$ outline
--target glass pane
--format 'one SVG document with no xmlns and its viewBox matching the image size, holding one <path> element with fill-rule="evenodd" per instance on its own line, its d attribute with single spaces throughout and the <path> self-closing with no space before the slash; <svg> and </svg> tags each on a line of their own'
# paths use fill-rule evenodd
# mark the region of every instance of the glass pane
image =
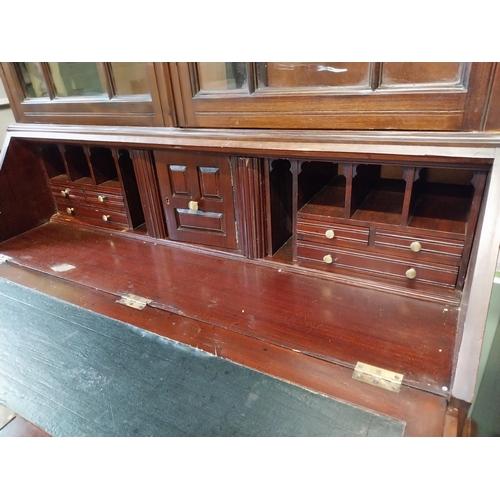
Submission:
<svg viewBox="0 0 500 500">
<path fill-rule="evenodd" d="M 150 94 L 150 92 L 145 63 L 137 62 L 113 62 L 111 66 L 117 95 L 125 95 Z"/>
<path fill-rule="evenodd" d="M 61 62 L 59 63 L 49 63 L 52 77 L 56 90 L 56 95 L 60 97 L 73 96 L 93 96 L 100 95 L 105 93 L 99 74 L 96 62 Z"/>
<path fill-rule="evenodd" d="M 383 63 L 382 76 L 382 85 L 404 85 L 434 83 L 459 83 L 462 67 L 462 63 L 400 63 L 389 62 L 391 63 Z"/>
<path fill-rule="evenodd" d="M 257 76 L 259 88 L 267 87 L 274 88 L 333 87 L 356 86 L 367 86 L 369 81 L 369 63 L 317 62 L 269 62 L 265 63 L 257 63 Z"/>
<path fill-rule="evenodd" d="M 48 97 L 48 92 L 46 83 L 43 74 L 40 63 L 36 62 L 18 62 L 15 63 L 19 78 L 27 98 Z"/>
<path fill-rule="evenodd" d="M 247 71 L 245 62 L 197 62 L 200 89 L 209 91 L 220 90 L 235 90 L 248 88 L 247 79 Z"/>
</svg>

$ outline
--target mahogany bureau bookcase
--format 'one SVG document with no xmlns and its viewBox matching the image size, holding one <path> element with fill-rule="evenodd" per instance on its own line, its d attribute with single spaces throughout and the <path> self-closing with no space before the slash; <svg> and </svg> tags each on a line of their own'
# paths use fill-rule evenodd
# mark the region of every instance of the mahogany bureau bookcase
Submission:
<svg viewBox="0 0 500 500">
<path fill-rule="evenodd" d="M 439 434 L 472 400 L 500 236 L 497 214 L 500 210 L 500 67 L 495 63 L 322 63 L 1 63 L 1 75 L 18 124 L 10 126 L 1 155 L 0 186 L 0 253 L 10 260 L 1 275 L 22 281 L 23 272 L 60 279 L 62 289 L 71 282 L 83 295 L 102 292 L 123 301 L 134 299 L 150 304 L 141 312 L 155 332 L 179 339 L 218 355 L 310 388 L 406 420 L 406 435 Z M 145 320 L 113 302 L 106 313 L 133 324 Z M 158 310 L 191 322 L 182 330 L 160 324 Z M 193 326 L 204 331 L 203 341 L 189 333 Z"/>
</svg>

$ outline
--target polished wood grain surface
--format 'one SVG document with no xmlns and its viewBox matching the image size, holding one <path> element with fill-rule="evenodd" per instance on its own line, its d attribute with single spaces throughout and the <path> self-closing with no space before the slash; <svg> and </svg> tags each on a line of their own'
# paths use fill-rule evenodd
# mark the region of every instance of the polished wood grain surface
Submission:
<svg viewBox="0 0 500 500">
<path fill-rule="evenodd" d="M 360 361 L 403 373 L 408 384 L 441 394 L 447 392 L 451 379 L 457 315 L 457 309 L 452 306 L 404 297 L 303 275 L 237 258 L 199 252 L 192 248 L 157 245 L 103 232 L 50 223 L 0 245 L 0 252 L 9 255 L 19 264 L 117 295 L 132 293 L 152 299 L 155 307 L 216 326 L 233 330 L 242 334 L 326 360 L 351 366 Z M 61 264 L 76 266 L 62 275 L 51 268 Z"/>
<path fill-rule="evenodd" d="M 55 212 L 55 205 L 44 170 L 39 159 L 30 144 L 12 140 L 5 154 L 3 163 L 0 167 L 0 240 L 7 239 L 48 221 Z"/>
<path fill-rule="evenodd" d="M 11 263 L 0 266 L 1 277 L 93 311 L 186 344 L 281 379 L 321 393 L 406 422 L 405 436 L 442 436 L 446 406 L 446 398 L 404 386 L 398 395 L 357 381 L 352 378 L 352 370 L 305 354 L 288 349 L 217 326 L 152 307 L 140 311 L 117 304 L 115 295 L 100 291 L 67 280 Z"/>
</svg>

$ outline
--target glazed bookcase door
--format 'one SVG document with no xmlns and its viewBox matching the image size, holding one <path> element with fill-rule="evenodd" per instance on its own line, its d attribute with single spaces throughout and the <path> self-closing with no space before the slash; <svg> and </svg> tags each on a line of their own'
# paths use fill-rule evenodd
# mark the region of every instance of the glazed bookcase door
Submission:
<svg viewBox="0 0 500 500">
<path fill-rule="evenodd" d="M 155 158 L 161 195 L 169 236 L 173 240 L 229 249 L 236 249 L 238 245 L 236 234 L 235 214 L 229 157 L 194 153 L 155 152 Z"/>
<path fill-rule="evenodd" d="M 486 114 L 488 91 L 496 63 L 342 63 L 332 62 L 298 63 L 275 62 L 259 63 L 219 63 L 169 63 L 168 69 L 171 74 L 178 118 L 181 124 L 190 127 L 259 128 L 284 129 L 325 129 L 465 130 L 481 130 Z"/>
<path fill-rule="evenodd" d="M 18 62 L 0 64 L 0 75 L 4 82 L 17 122 L 94 125 L 169 126 L 173 125 L 168 102 L 166 84 L 158 85 L 155 63 L 135 63 L 55 62 Z M 161 67 L 158 72 L 163 75 Z"/>
</svg>

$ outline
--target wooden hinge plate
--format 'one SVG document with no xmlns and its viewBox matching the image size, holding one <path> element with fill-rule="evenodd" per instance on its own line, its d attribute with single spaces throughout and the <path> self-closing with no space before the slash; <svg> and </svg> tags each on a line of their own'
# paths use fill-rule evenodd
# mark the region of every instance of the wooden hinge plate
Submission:
<svg viewBox="0 0 500 500">
<path fill-rule="evenodd" d="M 369 365 L 365 363 L 358 362 L 354 370 L 352 378 L 390 391 L 399 393 L 400 391 L 404 375 L 381 368 Z"/>
<path fill-rule="evenodd" d="M 132 294 L 125 294 L 118 300 L 115 302 L 126 305 L 135 309 L 141 310 L 145 308 L 147 304 L 151 303 L 152 301 L 151 299 L 147 299 L 143 297 Z"/>
</svg>

